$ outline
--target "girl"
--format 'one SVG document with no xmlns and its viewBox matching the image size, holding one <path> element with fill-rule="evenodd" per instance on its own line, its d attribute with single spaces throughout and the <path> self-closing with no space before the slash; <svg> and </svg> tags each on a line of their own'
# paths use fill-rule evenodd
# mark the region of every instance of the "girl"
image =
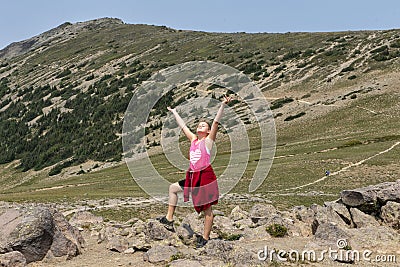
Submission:
<svg viewBox="0 0 400 267">
<path fill-rule="evenodd" d="M 186 173 L 186 179 L 180 181 L 170 185 L 169 190 L 169 203 L 167 215 L 159 219 L 169 231 L 174 231 L 173 224 L 173 217 L 178 199 L 177 193 L 184 191 L 184 201 L 189 201 L 189 193 L 191 193 L 193 202 L 195 209 L 199 214 L 203 210 L 205 215 L 204 227 L 204 231 L 203 235 L 197 237 L 197 247 L 203 247 L 207 242 L 209 238 L 213 222 L 213 218 L 212 205 L 217 204 L 219 195 L 216 177 L 210 163 L 210 157 L 212 145 L 215 140 L 218 129 L 218 125 L 223 113 L 224 105 L 231 101 L 231 97 L 224 96 L 224 99 L 211 126 L 205 121 L 200 121 L 197 127 L 197 135 L 191 132 L 175 109 L 168 107 L 168 110 L 172 112 L 178 124 L 182 129 L 185 135 L 191 143 L 189 159 L 190 163 L 189 169 Z"/>
</svg>

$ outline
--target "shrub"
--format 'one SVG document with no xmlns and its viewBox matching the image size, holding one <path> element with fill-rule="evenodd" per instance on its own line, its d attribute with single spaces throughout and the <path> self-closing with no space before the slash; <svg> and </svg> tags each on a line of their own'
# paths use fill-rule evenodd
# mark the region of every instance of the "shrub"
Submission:
<svg viewBox="0 0 400 267">
<path fill-rule="evenodd" d="M 289 98 L 285 97 L 286 98 L 281 98 L 276 100 L 272 102 L 272 104 L 270 108 L 272 110 L 277 109 L 283 107 L 284 104 L 289 103 L 294 101 L 294 99 L 293 98 Z"/>
<path fill-rule="evenodd" d="M 60 73 L 55 77 L 58 78 L 62 78 L 67 76 L 71 74 L 72 72 L 68 69 L 66 69 Z"/>
<path fill-rule="evenodd" d="M 301 112 L 295 115 L 288 116 L 288 117 L 283 120 L 285 121 L 290 121 L 305 115 L 307 113 L 303 112 Z"/>
<path fill-rule="evenodd" d="M 342 72 L 347 72 L 354 71 L 354 67 L 355 66 L 351 65 L 345 68 L 343 68 L 341 72 L 344 73 Z"/>
<path fill-rule="evenodd" d="M 273 237 L 283 237 L 288 234 L 287 233 L 288 229 L 284 226 L 279 224 L 273 224 L 266 227 L 266 231 Z"/>
</svg>

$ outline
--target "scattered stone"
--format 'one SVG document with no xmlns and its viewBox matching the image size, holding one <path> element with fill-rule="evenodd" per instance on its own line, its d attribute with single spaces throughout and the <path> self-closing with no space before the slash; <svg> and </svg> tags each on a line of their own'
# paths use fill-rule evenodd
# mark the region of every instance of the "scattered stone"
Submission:
<svg viewBox="0 0 400 267">
<path fill-rule="evenodd" d="M 241 209 L 240 206 L 236 206 L 234 209 L 233 208 L 229 217 L 234 221 L 244 220 L 245 219 L 249 218 L 249 213 Z"/>
<path fill-rule="evenodd" d="M 135 253 L 135 249 L 133 248 L 129 248 L 127 249 L 122 253 L 127 254 L 131 254 Z"/>
<path fill-rule="evenodd" d="M 108 242 L 106 248 L 112 251 L 119 252 L 121 253 L 127 250 L 129 246 L 129 242 L 124 238 L 117 236 L 115 236 L 108 240 Z"/>
<path fill-rule="evenodd" d="M 172 236 L 172 233 L 165 228 L 161 223 L 155 220 L 149 220 L 146 226 L 145 232 L 146 236 L 147 237 L 151 240 L 163 240 L 168 238 Z"/>
<path fill-rule="evenodd" d="M 178 250 L 174 247 L 173 246 L 155 245 L 145 253 L 144 252 L 143 257 L 144 261 L 147 261 L 151 263 L 157 263 L 170 261 L 172 256 L 177 254 Z"/>
</svg>

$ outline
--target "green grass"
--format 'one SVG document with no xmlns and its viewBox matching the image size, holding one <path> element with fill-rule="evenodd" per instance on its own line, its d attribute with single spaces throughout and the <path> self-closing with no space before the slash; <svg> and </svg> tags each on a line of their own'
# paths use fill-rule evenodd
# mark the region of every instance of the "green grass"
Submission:
<svg viewBox="0 0 400 267">
<path fill-rule="evenodd" d="M 390 115 L 397 110 L 390 110 L 397 99 L 390 95 L 381 95 L 371 98 L 359 99 L 349 106 L 321 117 L 300 123 L 294 123 L 287 127 L 278 130 L 278 145 L 274 162 L 267 178 L 256 192 L 273 201 L 275 205 L 286 208 L 298 205 L 307 205 L 337 198 L 341 190 L 389 180 L 395 180 L 400 171 L 398 165 L 400 158 L 399 147 L 385 154 L 376 157 L 362 164 L 336 176 L 328 177 L 323 181 L 297 190 L 287 190 L 290 188 L 303 185 L 324 177 L 326 169 L 335 172 L 347 166 L 372 156 L 383 150 L 387 149 L 400 140 L 398 133 L 400 126 L 398 119 Z M 82 198 L 91 199 L 112 198 L 137 196 L 146 197 L 146 195 L 134 181 L 125 164 L 119 166 L 91 173 L 74 176 L 61 180 L 53 180 L 41 174 L 12 189 L 1 190 L 0 200 L 13 201 L 36 201 L 40 202 L 63 201 L 74 201 Z M 257 161 L 259 153 L 259 142 L 253 141 L 250 159 L 242 179 L 231 192 L 238 193 L 247 193 L 249 183 L 257 165 Z M 163 155 L 154 155 L 151 159 L 155 168 L 172 183 L 184 177 L 184 172 L 178 170 L 168 162 Z M 213 164 L 215 170 L 218 176 L 224 171 L 229 160 L 229 142 L 218 143 L 218 154 Z M 374 116 L 356 107 L 363 105 L 382 113 Z M 368 168 L 378 173 L 386 171 L 394 175 L 384 175 L 364 174 Z M 10 177 L 22 179 L 24 174 L 13 170 Z M 253 130 L 248 132 L 251 140 L 256 140 L 257 131 Z M 66 186 L 62 188 L 41 191 L 37 190 L 50 187 Z M 323 192 L 323 195 L 306 195 L 312 191 Z M 182 144 L 181 151 L 187 151 L 187 144 Z M 3 166 L 2 171 L 4 177 L 5 170 Z"/>
<path fill-rule="evenodd" d="M 96 28 L 81 32 L 68 41 L 51 46 L 41 53 L 32 53 L 10 78 L 16 86 L 23 84 L 29 87 L 40 76 L 46 77 L 40 80 L 44 85 L 65 68 L 74 72 L 66 77 L 70 79 L 67 83 L 81 83 L 88 75 L 114 60 L 127 55 L 138 56 L 146 71 L 154 71 L 158 68 L 149 68 L 153 64 L 163 64 L 167 66 L 191 60 L 204 60 L 212 56 L 212 60 L 220 63 L 229 62 L 230 66 L 239 68 L 247 64 L 261 63 L 263 71 L 271 74 L 261 85 L 266 94 L 280 85 L 304 77 L 311 68 L 318 67 L 312 75 L 300 83 L 294 83 L 285 93 L 314 96 L 324 90 L 336 101 L 340 98 L 335 92 L 346 88 L 346 93 L 359 90 L 363 80 L 375 70 L 379 70 L 383 75 L 399 67 L 399 59 L 388 62 L 377 62 L 367 57 L 368 66 L 363 74 L 356 63 L 351 73 L 357 74 L 357 79 L 349 80 L 346 75 L 332 84 L 325 83 L 326 78 L 344 62 L 356 46 L 361 43 L 363 48 L 388 38 L 399 31 L 376 32 L 376 39 L 368 39 L 370 32 L 261 34 L 222 34 L 176 31 L 162 27 L 124 24 L 106 27 L 102 29 Z M 304 117 L 280 125 L 277 129 L 277 140 L 276 157 L 268 176 L 256 193 L 270 200 L 278 207 L 287 208 L 297 205 L 308 205 L 338 198 L 340 190 L 386 181 L 396 180 L 400 175 L 398 163 L 400 159 L 399 147 L 336 176 L 328 177 L 323 181 L 297 190 L 286 190 L 312 182 L 324 176 L 326 170 L 334 172 L 386 149 L 400 140 L 399 131 L 400 127 L 399 94 L 383 93 L 368 96 L 360 92 L 349 104 L 319 117 L 313 117 L 308 109 Z M 131 176 L 125 164 L 116 167 L 66 178 L 48 177 L 46 172 L 21 172 L 6 165 L 0 166 L 0 200 L 21 202 L 25 201 L 46 202 L 76 201 L 82 199 L 97 199 L 127 197 L 147 197 Z M 251 153 L 243 178 L 231 192 L 246 194 L 257 163 L 260 147 L 257 130 L 249 130 Z M 152 216 L 164 207 L 162 203 L 153 209 L 126 208 L 95 211 L 108 217 L 126 219 L 131 216 Z M 184 173 L 168 163 L 163 154 L 151 157 L 154 166 L 168 181 L 173 182 L 183 179 Z M 217 142 L 218 154 L 213 166 L 218 176 L 225 170 L 230 156 L 230 142 Z M 121 67 L 115 72 L 122 77 L 129 77 L 129 63 L 127 67 Z M 98 53 L 95 59 L 88 59 L 86 66 L 78 67 L 82 58 Z M 235 204 L 222 201 L 218 209 L 224 210 Z M 183 142 L 180 148 L 184 156 L 188 153 L 188 143 Z M 21 56 L 10 60 L 11 65 L 25 58 Z M 307 63 L 304 68 L 289 68 L 303 62 Z M 142 53 L 156 46 L 160 47 L 147 55 Z M 288 67 L 276 73 L 272 70 L 284 65 Z M 313 50 L 313 59 L 306 56 L 308 50 Z M 323 192 L 323 195 L 311 195 L 312 191 Z M 241 205 L 252 206 L 250 201 Z M 363 108 L 373 110 L 376 114 L 369 112 Z M 48 69 L 54 63 L 57 68 Z M 295 103 L 284 103 L 286 107 Z M 283 72 L 285 77 L 278 78 Z M 319 108 L 311 105 L 310 109 Z"/>
</svg>

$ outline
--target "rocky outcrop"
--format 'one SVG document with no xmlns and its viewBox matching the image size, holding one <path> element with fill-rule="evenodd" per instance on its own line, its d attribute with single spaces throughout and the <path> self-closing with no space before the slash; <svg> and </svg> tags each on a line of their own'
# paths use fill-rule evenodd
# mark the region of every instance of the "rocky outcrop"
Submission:
<svg viewBox="0 0 400 267">
<path fill-rule="evenodd" d="M 341 200 L 346 206 L 358 208 L 360 210 L 366 213 L 372 214 L 373 213 L 379 213 L 379 209 L 383 206 L 389 201 L 400 203 L 400 179 L 395 182 L 387 182 L 379 184 L 351 190 L 345 190 L 341 192 Z"/>
<path fill-rule="evenodd" d="M 170 232 L 158 221 L 154 219 L 142 220 L 133 218 L 126 222 L 106 222 L 100 217 L 87 212 L 79 212 L 71 218 L 70 223 L 84 231 L 90 231 L 91 235 L 96 238 L 98 243 L 104 243 L 106 249 L 115 253 L 133 254 L 142 253 L 141 259 L 148 264 L 178 266 L 256 266 L 265 264 L 257 256 L 264 243 L 270 243 L 272 249 L 281 244 L 281 248 L 291 249 L 297 240 L 302 240 L 302 245 L 296 248 L 320 251 L 330 248 L 340 251 L 357 250 L 369 250 L 380 252 L 400 253 L 397 246 L 400 242 L 399 225 L 400 202 L 396 202 L 393 191 L 397 183 L 387 183 L 352 191 L 374 193 L 382 206 L 375 206 L 376 210 L 372 213 L 346 204 L 349 200 L 341 198 L 333 202 L 327 202 L 322 205 L 313 204 L 309 207 L 302 206 L 296 207 L 289 211 L 280 211 L 270 204 L 256 204 L 247 212 L 237 205 L 226 217 L 224 213 L 216 211 L 210 241 L 202 248 L 196 249 L 196 235 L 203 233 L 203 217 L 191 212 L 182 218 L 175 218 L 175 232 Z M 83 243 L 75 228 L 65 221 L 61 214 L 48 208 L 35 208 L 21 214 L 21 210 L 10 209 L 1 215 L 0 220 L 3 224 L 2 233 L 8 236 L 15 236 L 14 232 L 24 239 L 1 244 L 9 244 L 0 247 L 0 263 L 6 266 L 22 266 L 34 260 L 39 260 L 47 255 L 75 255 L 81 252 L 79 244 Z M 279 261 L 277 254 L 267 260 Z M 348 259 L 343 263 L 354 263 L 354 259 Z M 270 231 L 277 228 L 281 233 Z M 22 225 L 22 221 L 32 229 Z M 389 201 L 381 202 L 384 198 Z"/>
<path fill-rule="evenodd" d="M 61 213 L 54 209 L 39 206 L 17 209 L 9 209 L 0 215 L 0 253 L 5 254 L 16 252 L 20 252 L 28 263 L 41 260 L 48 255 L 57 257 L 66 256 L 70 258 L 80 254 L 85 242 L 77 229 L 71 226 Z M 20 257 L 18 253 L 8 255 L 17 255 Z"/>
</svg>

